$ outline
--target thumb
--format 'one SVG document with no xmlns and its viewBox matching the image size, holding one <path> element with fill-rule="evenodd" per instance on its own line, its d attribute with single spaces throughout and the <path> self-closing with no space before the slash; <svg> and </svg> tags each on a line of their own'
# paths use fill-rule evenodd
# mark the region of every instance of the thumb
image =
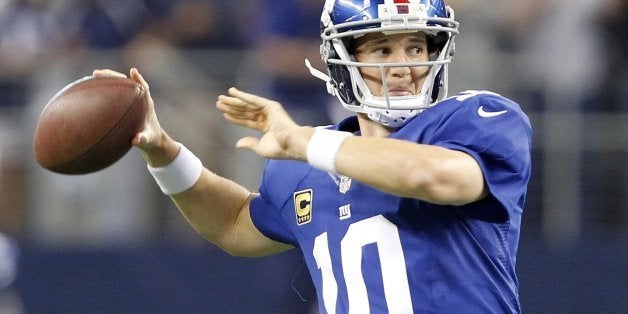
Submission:
<svg viewBox="0 0 628 314">
<path fill-rule="evenodd" d="M 145 140 L 142 135 L 141 133 L 142 132 L 138 133 L 131 139 L 131 144 L 134 146 L 140 146 Z"/>
<path fill-rule="evenodd" d="M 139 132 L 132 138 L 131 143 L 132 145 L 140 148 L 147 145 L 149 143 L 150 133 L 151 132 L 146 131 L 142 131 L 140 132 Z"/>
<path fill-rule="evenodd" d="M 242 138 L 236 142 L 236 147 L 238 148 L 242 148 L 250 150 L 255 151 L 255 149 L 259 144 L 259 139 L 254 137 L 246 137 Z"/>
</svg>

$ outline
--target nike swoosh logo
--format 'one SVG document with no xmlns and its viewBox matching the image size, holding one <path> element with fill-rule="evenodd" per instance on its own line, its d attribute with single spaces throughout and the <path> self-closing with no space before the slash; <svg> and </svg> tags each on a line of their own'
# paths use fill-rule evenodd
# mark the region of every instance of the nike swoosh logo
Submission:
<svg viewBox="0 0 628 314">
<path fill-rule="evenodd" d="M 507 112 L 507 110 L 497 111 L 493 112 L 489 112 L 484 110 L 483 106 L 480 106 L 477 111 L 478 115 L 485 118 L 494 117 L 498 116 Z"/>
</svg>

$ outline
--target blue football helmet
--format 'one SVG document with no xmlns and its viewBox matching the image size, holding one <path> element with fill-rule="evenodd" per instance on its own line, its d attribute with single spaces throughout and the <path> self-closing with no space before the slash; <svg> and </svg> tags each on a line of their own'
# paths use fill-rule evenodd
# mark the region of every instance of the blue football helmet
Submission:
<svg viewBox="0 0 628 314">
<path fill-rule="evenodd" d="M 454 11 L 442 0 L 326 0 L 321 17 L 321 56 L 327 67 L 327 74 L 312 68 L 306 59 L 307 65 L 313 75 L 326 81 L 328 92 L 338 98 L 344 107 L 352 111 L 366 113 L 370 119 L 389 127 L 400 127 L 412 117 L 434 105 L 447 96 L 447 65 L 452 62 L 454 51 L 454 39 L 458 33 L 458 24 L 454 19 Z M 412 32 L 424 32 L 428 39 L 428 47 L 432 52 L 428 62 L 382 63 L 367 63 L 355 61 L 349 48 L 356 38 L 365 34 L 375 32 L 389 33 Z M 410 96 L 373 96 L 359 71 L 359 67 L 379 67 L 383 83 L 386 84 L 385 75 L 387 67 L 409 67 L 429 66 L 430 70 L 419 94 Z"/>
</svg>

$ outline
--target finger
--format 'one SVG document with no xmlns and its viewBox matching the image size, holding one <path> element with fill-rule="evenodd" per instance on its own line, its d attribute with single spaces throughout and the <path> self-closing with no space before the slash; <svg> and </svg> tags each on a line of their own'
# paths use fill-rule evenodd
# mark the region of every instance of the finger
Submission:
<svg viewBox="0 0 628 314">
<path fill-rule="evenodd" d="M 125 78 L 128 77 L 124 74 L 113 70 L 107 69 L 95 69 L 92 74 L 95 77 L 118 77 Z"/>
<path fill-rule="evenodd" d="M 244 119 L 254 120 L 258 121 L 263 117 L 261 109 L 255 109 L 249 110 L 236 106 L 232 106 L 220 101 L 217 101 L 216 106 L 218 110 L 235 118 Z"/>
<path fill-rule="evenodd" d="M 264 131 L 263 124 L 257 121 L 245 118 L 242 118 L 226 113 L 222 115 L 226 120 L 234 124 L 248 128 L 257 130 Z"/>
<path fill-rule="evenodd" d="M 150 94 L 150 89 L 148 84 L 143 77 L 139 72 L 137 68 L 133 67 L 135 68 L 131 68 L 130 73 L 131 79 L 132 79 L 137 82 L 143 87 L 147 94 Z"/>
<path fill-rule="evenodd" d="M 249 111 L 260 111 L 264 108 L 257 103 L 249 102 L 243 99 L 234 96 L 220 95 L 217 100 L 227 105 L 225 106 L 230 106 L 232 110 Z"/>
<path fill-rule="evenodd" d="M 253 106 L 247 104 L 241 100 L 231 97 L 222 95 L 217 98 L 216 107 L 222 111 L 239 112 L 255 111 L 259 111 L 261 108 Z"/>
<path fill-rule="evenodd" d="M 228 89 L 229 95 L 239 99 L 247 104 L 258 107 L 265 107 L 276 103 L 276 101 L 266 98 L 253 94 L 242 91 L 234 87 Z"/>
</svg>

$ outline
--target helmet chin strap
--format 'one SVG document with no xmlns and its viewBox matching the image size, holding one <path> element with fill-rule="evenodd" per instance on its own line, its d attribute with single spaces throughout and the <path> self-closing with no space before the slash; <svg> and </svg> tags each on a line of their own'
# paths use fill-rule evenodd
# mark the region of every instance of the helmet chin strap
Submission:
<svg viewBox="0 0 628 314">
<path fill-rule="evenodd" d="M 327 92 L 333 96 L 337 96 L 336 95 L 335 89 L 331 83 L 331 79 L 328 75 L 317 69 L 312 66 L 310 61 L 306 58 L 305 60 L 305 64 L 309 71 L 311 75 L 325 82 L 326 84 Z"/>
<path fill-rule="evenodd" d="M 311 75 L 322 80 L 326 82 L 330 81 L 330 77 L 328 75 L 317 69 L 312 66 L 310 61 L 307 58 L 303 61 L 305 61 L 305 64 L 309 71 Z"/>
</svg>

